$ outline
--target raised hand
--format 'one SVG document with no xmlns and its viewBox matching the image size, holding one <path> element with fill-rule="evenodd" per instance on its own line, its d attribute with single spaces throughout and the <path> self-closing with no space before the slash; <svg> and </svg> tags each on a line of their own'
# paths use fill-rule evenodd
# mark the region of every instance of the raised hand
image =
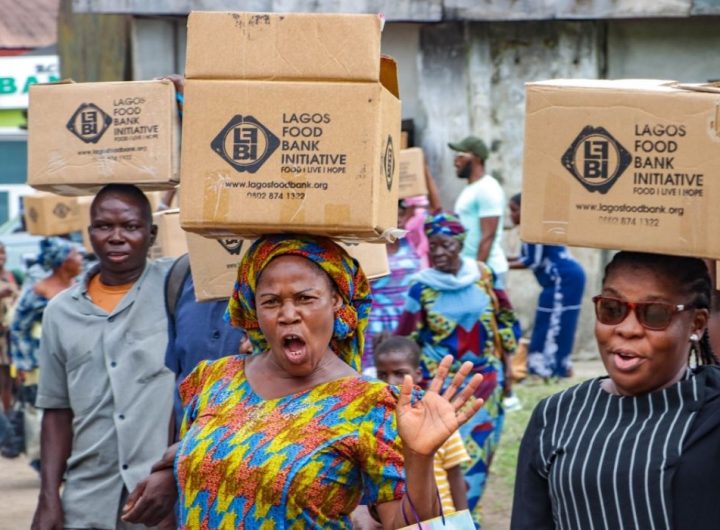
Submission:
<svg viewBox="0 0 720 530">
<path fill-rule="evenodd" d="M 445 391 L 440 394 L 448 375 L 453 359 L 452 355 L 447 355 L 440 363 L 436 374 L 422 400 L 411 405 L 412 381 L 410 376 L 406 375 L 401 389 L 396 411 L 399 434 L 406 450 L 410 450 L 420 455 L 432 455 L 458 428 L 469 420 L 483 406 L 483 400 L 474 398 L 473 395 L 482 381 L 482 377 L 479 373 L 472 376 L 460 393 L 458 391 L 466 381 L 473 367 L 472 362 L 464 362 Z"/>
</svg>

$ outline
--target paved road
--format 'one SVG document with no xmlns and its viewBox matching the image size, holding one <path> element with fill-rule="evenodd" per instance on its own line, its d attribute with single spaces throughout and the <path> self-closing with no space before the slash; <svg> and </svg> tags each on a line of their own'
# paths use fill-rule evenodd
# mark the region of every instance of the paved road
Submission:
<svg viewBox="0 0 720 530">
<path fill-rule="evenodd" d="M 15 459 L 7 459 L 0 457 L 0 530 L 25 530 L 29 529 L 37 498 L 40 483 L 38 475 L 28 464 L 26 459 L 22 455 Z"/>
</svg>

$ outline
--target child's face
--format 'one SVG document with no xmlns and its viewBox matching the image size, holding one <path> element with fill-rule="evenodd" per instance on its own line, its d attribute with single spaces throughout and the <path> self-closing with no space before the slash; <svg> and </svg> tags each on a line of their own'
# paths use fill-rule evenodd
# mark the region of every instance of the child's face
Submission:
<svg viewBox="0 0 720 530">
<path fill-rule="evenodd" d="M 420 369 L 413 366 L 410 360 L 411 355 L 408 352 L 396 350 L 392 350 L 383 353 L 377 356 L 375 365 L 377 372 L 377 377 L 381 380 L 392 385 L 402 385 L 405 375 L 410 375 L 416 385 L 421 381 L 421 376 Z"/>
</svg>

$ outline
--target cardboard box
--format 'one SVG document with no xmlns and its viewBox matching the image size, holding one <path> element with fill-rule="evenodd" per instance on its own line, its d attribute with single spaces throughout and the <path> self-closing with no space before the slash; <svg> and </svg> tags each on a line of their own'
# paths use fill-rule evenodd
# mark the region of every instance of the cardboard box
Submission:
<svg viewBox="0 0 720 530">
<path fill-rule="evenodd" d="M 346 81 L 328 81 L 321 62 L 305 64 L 302 70 L 307 79 L 287 82 L 284 77 L 293 76 L 299 64 L 284 62 L 285 74 L 268 69 L 271 80 L 186 80 L 182 156 L 181 222 L 184 229 L 214 237 L 242 237 L 250 239 L 265 233 L 287 232 L 310 233 L 360 240 L 378 238 L 395 227 L 397 222 L 398 154 L 400 131 L 400 106 L 395 62 L 372 51 L 379 64 L 372 81 L 357 81 L 348 73 Z M 209 45 L 201 33 L 193 30 L 188 39 L 188 68 L 191 73 L 195 47 L 207 51 Z M 266 54 L 275 54 L 271 39 L 246 44 L 256 50 L 257 68 L 263 68 Z M 316 42 L 323 43 L 322 32 L 333 28 L 334 16 L 322 16 L 322 24 L 309 25 L 318 33 Z M 302 21 L 311 21 L 315 15 L 283 15 L 288 20 L 297 16 Z M 380 49 L 378 30 L 372 36 L 373 50 Z M 207 26 L 204 31 L 211 33 L 222 32 L 224 26 Z M 366 24 L 367 17 L 348 17 Z M 239 42 L 235 54 L 246 49 Z"/>
<path fill-rule="evenodd" d="M 637 80 L 613 81 L 557 80 L 527 84 L 521 238 L 529 242 L 630 250 L 714 258 L 720 258 L 720 217 L 716 213 L 720 198 L 720 120 L 720 87 L 709 85 L 682 85 L 669 81 Z"/>
<path fill-rule="evenodd" d="M 155 243 L 150 249 L 148 254 L 151 259 L 156 259 L 162 257 L 178 257 L 188 252 L 188 248 L 184 232 L 180 226 L 179 215 L 179 210 L 175 209 L 153 213 L 153 222 L 158 228 L 157 237 Z"/>
<path fill-rule="evenodd" d="M 237 276 L 237 269 L 240 261 L 253 241 L 236 238 L 228 238 L 220 239 L 206 238 L 200 235 L 186 232 L 187 244 L 196 300 L 200 302 L 230 298 Z"/>
<path fill-rule="evenodd" d="M 424 155 L 422 149 L 416 147 L 401 150 L 399 157 L 399 198 L 405 198 L 423 195 L 427 195 L 428 191 L 425 176 L 425 164 Z"/>
<path fill-rule="evenodd" d="M 316 78 L 336 80 L 377 81 L 379 68 L 381 21 L 377 15 L 252 13 L 232 12 L 212 12 L 192 11 L 188 18 L 187 54 L 185 74 L 188 78 L 211 79 L 306 80 Z"/>
<path fill-rule="evenodd" d="M 373 279 L 389 275 L 390 271 L 386 244 L 368 243 L 348 244 L 339 242 L 351 256 L 357 260 L 368 278 Z"/>
<path fill-rule="evenodd" d="M 90 208 L 95 196 L 79 196 L 77 199 L 79 209 L 80 221 L 80 230 L 82 234 L 83 244 L 87 252 L 91 253 L 94 252 L 90 241 L 88 229 L 90 225 Z M 162 198 L 164 192 L 146 192 L 149 201 L 153 212 L 157 211 L 157 207 Z"/>
<path fill-rule="evenodd" d="M 28 232 L 35 235 L 49 236 L 67 234 L 81 229 L 81 221 L 77 199 L 73 197 L 65 197 L 50 193 L 39 193 L 32 195 L 23 196 L 25 226 Z"/>
<path fill-rule="evenodd" d="M 66 82 L 30 86 L 28 153 L 28 184 L 36 188 L 66 195 L 85 195 L 96 192 L 104 185 L 112 182 L 134 184 L 146 190 L 173 188 L 178 182 L 179 123 L 174 86 L 169 80 L 129 82 L 83 83 Z"/>
<path fill-rule="evenodd" d="M 236 280 L 239 262 L 254 241 L 235 238 L 226 238 L 220 239 L 208 238 L 188 232 L 186 236 L 196 300 L 200 302 L 219 299 L 229 298 Z M 339 243 L 347 250 L 349 254 L 356 258 L 369 278 L 376 278 L 390 273 L 386 248 L 384 244 L 361 243 L 350 245 Z"/>
<path fill-rule="evenodd" d="M 90 207 L 95 196 L 81 196 L 77 198 L 80 220 L 80 229 L 82 236 L 83 245 L 88 253 L 94 253 L 89 235 L 90 215 Z"/>
</svg>

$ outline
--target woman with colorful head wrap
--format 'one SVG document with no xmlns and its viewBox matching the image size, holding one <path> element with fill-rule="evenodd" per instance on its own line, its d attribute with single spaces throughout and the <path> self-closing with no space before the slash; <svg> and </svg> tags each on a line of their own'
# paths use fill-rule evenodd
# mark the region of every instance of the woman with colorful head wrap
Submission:
<svg viewBox="0 0 720 530">
<path fill-rule="evenodd" d="M 519 324 L 504 292 L 493 289 L 493 274 L 487 266 L 460 255 L 465 235 L 465 229 L 457 216 L 446 211 L 427 216 L 425 227 L 429 242 L 431 267 L 417 274 L 409 290 L 405 309 L 396 333 L 410 336 L 422 347 L 421 368 L 424 381 L 428 381 L 437 374 L 441 360 L 448 355 L 452 356 L 454 367 L 466 362 L 472 363 L 472 372 L 483 375 L 483 381 L 474 395 L 486 401 L 481 411 L 460 429 L 463 440 L 472 460 L 464 469 L 468 490 L 468 504 L 476 524 L 480 524 L 479 501 L 483 492 L 491 459 L 500 437 L 504 416 L 502 405 L 505 357 L 515 351 L 519 332 Z"/>
<path fill-rule="evenodd" d="M 447 393 L 439 394 L 448 373 L 450 357 L 440 364 L 439 374 L 421 400 L 412 400 L 412 382 L 408 379 L 400 389 L 358 374 L 371 298 L 366 277 L 355 260 L 330 239 L 318 237 L 272 235 L 258 239 L 242 259 L 228 312 L 232 324 L 246 329 L 258 353 L 250 356 L 238 355 L 201 363 L 179 387 L 185 407 L 180 443 L 170 449 L 151 476 L 130 496 L 130 509 L 146 501 L 143 492 L 156 475 L 174 464 L 179 492 L 179 528 L 351 528 L 350 514 L 359 503 L 375 505 L 385 528 L 405 526 L 402 503 L 410 514 L 410 497 L 423 519 L 439 514 L 432 468 L 433 454 L 459 425 L 467 421 L 482 405 L 468 400 L 480 385 L 480 376 L 469 380 L 465 393 L 455 394 L 472 367 L 468 362 L 454 377 Z M 157 518 L 142 520 L 150 524 L 161 520 Z"/>
<path fill-rule="evenodd" d="M 40 241 L 40 251 L 37 261 L 50 274 L 23 291 L 15 307 L 10 329 L 11 347 L 11 357 L 23 386 L 25 396 L 34 396 L 37 392 L 39 360 L 38 355 L 42 330 L 41 323 L 46 306 L 52 298 L 72 285 L 82 270 L 82 256 L 69 241 L 55 237 L 49 237 Z M 27 405 L 26 418 L 33 418 L 35 429 L 26 429 L 26 453 L 32 466 L 39 471 L 39 427 L 40 417 L 31 405 Z M 28 400 L 34 402 L 34 398 Z"/>
<path fill-rule="evenodd" d="M 39 347 L 40 331 L 40 325 L 45 308 L 50 300 L 57 294 L 71 285 L 82 269 L 82 257 L 72 244 L 66 240 L 55 237 L 49 237 L 40 241 L 40 251 L 37 261 L 50 274 L 37 282 L 29 288 L 25 289 L 15 308 L 11 329 L 11 335 L 12 345 L 11 350 L 13 362 L 18 370 L 24 372 L 31 372 L 38 367 L 37 351 Z"/>
</svg>

